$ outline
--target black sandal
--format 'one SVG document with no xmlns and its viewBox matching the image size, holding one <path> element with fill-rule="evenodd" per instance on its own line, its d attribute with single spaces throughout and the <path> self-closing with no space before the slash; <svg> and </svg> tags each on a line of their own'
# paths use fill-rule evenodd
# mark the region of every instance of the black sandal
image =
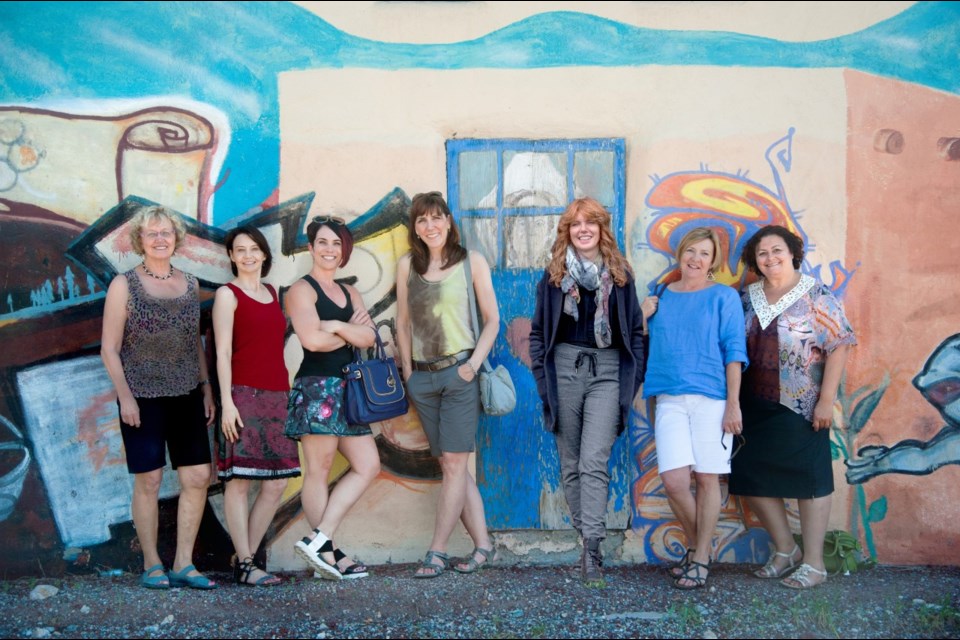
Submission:
<svg viewBox="0 0 960 640">
<path fill-rule="evenodd" d="M 688 567 L 695 549 L 691 548 L 687 548 L 683 556 L 679 560 L 668 565 L 667 570 L 668 574 L 674 579 L 681 578 Z"/>
<path fill-rule="evenodd" d="M 267 572 L 256 565 L 252 557 L 248 557 L 241 561 L 237 561 L 234 565 L 234 577 L 235 583 L 253 587 L 260 587 L 277 586 L 283 582 L 279 578 Z M 250 577 L 254 572 L 259 570 L 266 574 L 256 581 L 251 582 Z"/>
<path fill-rule="evenodd" d="M 340 549 L 335 547 L 333 550 L 336 568 L 341 572 L 342 579 L 357 579 L 366 577 L 370 574 L 367 565 L 350 560 Z M 340 569 L 340 561 L 347 558 L 351 563 L 344 569 Z"/>
<path fill-rule="evenodd" d="M 710 560 L 705 564 L 691 560 L 683 574 L 674 581 L 673 586 L 678 589 L 683 590 L 692 590 L 705 587 L 709 576 L 710 566 Z M 682 579 L 694 583 L 692 584 L 681 584 Z M 707 574 L 703 576 L 701 569 L 706 570 Z"/>
</svg>

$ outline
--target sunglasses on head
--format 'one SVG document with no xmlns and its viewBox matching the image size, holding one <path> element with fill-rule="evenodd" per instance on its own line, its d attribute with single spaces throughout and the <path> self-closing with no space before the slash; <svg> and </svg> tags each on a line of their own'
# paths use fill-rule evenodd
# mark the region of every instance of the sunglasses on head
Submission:
<svg viewBox="0 0 960 640">
<path fill-rule="evenodd" d="M 333 216 L 315 216 L 312 220 L 313 223 L 325 224 L 326 223 L 333 223 L 341 225 L 345 225 L 345 219 L 341 217 Z"/>
</svg>

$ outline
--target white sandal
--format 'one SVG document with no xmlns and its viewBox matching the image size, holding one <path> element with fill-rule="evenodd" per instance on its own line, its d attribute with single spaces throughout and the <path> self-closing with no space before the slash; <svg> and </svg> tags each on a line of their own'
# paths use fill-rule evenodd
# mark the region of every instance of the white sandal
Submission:
<svg viewBox="0 0 960 640">
<path fill-rule="evenodd" d="M 314 530 L 314 538 L 304 537 L 294 545 L 294 549 L 306 562 L 312 568 L 324 579 L 340 580 L 344 577 L 336 566 L 330 564 L 322 557 L 322 553 L 333 553 L 334 548 L 331 540 L 318 528 Z"/>
<path fill-rule="evenodd" d="M 753 572 L 754 576 L 761 579 L 772 579 L 781 578 L 794 569 L 802 558 L 802 553 L 799 545 L 795 545 L 794 549 L 789 553 L 776 552 L 770 556 L 764 567 Z M 787 558 L 788 563 L 781 571 L 776 570 L 775 561 L 777 557 Z M 795 561 L 794 556 L 801 551 L 801 558 Z"/>
<path fill-rule="evenodd" d="M 780 582 L 781 585 L 792 589 L 809 589 L 825 583 L 828 575 L 826 571 L 818 570 L 808 564 L 804 563 L 791 575 Z M 822 580 L 814 582 L 813 575 L 822 576 Z M 798 584 L 790 584 L 790 580 L 794 581 Z"/>
</svg>

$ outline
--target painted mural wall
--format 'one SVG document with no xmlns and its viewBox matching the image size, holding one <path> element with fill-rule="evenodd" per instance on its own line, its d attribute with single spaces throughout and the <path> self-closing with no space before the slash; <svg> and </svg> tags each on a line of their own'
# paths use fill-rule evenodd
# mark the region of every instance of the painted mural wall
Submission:
<svg viewBox="0 0 960 640">
<path fill-rule="evenodd" d="M 394 340 L 395 262 L 405 251 L 405 207 L 416 192 L 439 189 L 447 194 L 466 241 L 490 261 L 501 307 L 501 332 L 492 359 L 509 367 L 521 396 L 513 415 L 482 421 L 475 470 L 499 546 L 522 560 L 574 549 L 547 534 L 569 529 L 554 445 L 544 432 L 529 365 L 528 338 L 533 292 L 558 215 L 573 197 L 596 196 L 613 212 L 618 235 L 641 283 L 651 285 L 670 269 L 670 252 L 687 225 L 714 225 L 725 237 L 724 283 L 743 285 L 740 247 L 760 225 L 777 222 L 798 230 L 810 247 L 804 269 L 840 294 L 859 337 L 835 411 L 834 468 L 838 488 L 830 524 L 855 532 L 882 563 L 960 563 L 960 535 L 950 525 L 960 514 L 951 490 L 960 475 L 960 293 L 953 267 L 960 245 L 951 223 L 960 206 L 960 73 L 949 45 L 960 40 L 960 7 L 941 2 L 832 3 L 796 13 L 789 3 L 565 3 L 577 11 L 541 12 L 540 3 L 99 3 L 6 2 L 0 10 L 0 421 L 0 565 L 7 575 L 135 567 L 139 561 L 113 390 L 97 355 L 104 293 L 112 276 L 137 264 L 125 237 L 126 223 L 138 208 L 155 201 L 178 211 L 190 235 L 174 264 L 200 277 L 206 302 L 231 273 L 218 241 L 241 220 L 261 227 L 278 257 L 269 280 L 283 290 L 310 268 L 303 231 L 309 215 L 346 215 L 359 242 L 344 276 L 357 285 L 386 342 Z M 428 544 L 440 480 L 415 413 L 375 427 L 384 470 L 338 532 L 366 562 L 413 561 Z M 679 534 L 658 479 L 652 434 L 641 402 L 614 450 L 608 519 L 621 561 L 658 563 L 677 554 Z M 722 561 L 762 561 L 770 550 L 755 518 L 725 498 L 717 550 Z M 293 481 L 265 545 L 272 568 L 301 569 L 291 544 L 308 530 Z M 231 552 L 222 517 L 222 486 L 213 484 L 198 543 L 198 564 L 223 568 Z M 172 543 L 178 489 L 174 474 L 167 474 L 161 502 L 161 543 Z M 288 369 L 296 371 L 299 348 L 294 337 L 287 344 Z M 461 533 L 451 551 L 469 550 Z"/>
</svg>

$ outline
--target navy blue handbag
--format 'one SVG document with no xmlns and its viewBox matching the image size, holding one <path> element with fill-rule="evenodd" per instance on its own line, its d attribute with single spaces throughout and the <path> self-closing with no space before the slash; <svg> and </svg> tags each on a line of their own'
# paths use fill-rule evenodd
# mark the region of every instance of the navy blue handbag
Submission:
<svg viewBox="0 0 960 640">
<path fill-rule="evenodd" d="M 408 402 L 403 384 L 394 359 L 387 356 L 380 335 L 376 334 L 375 358 L 363 361 L 359 348 L 354 348 L 354 361 L 343 367 L 346 386 L 344 406 L 347 423 L 366 425 L 404 415 L 408 410 Z"/>
</svg>

